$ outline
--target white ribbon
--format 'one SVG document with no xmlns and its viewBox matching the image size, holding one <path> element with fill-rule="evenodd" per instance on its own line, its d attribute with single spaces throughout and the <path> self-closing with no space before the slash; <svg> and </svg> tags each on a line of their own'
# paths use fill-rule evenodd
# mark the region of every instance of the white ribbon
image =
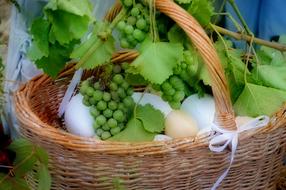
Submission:
<svg viewBox="0 0 286 190">
<path fill-rule="evenodd" d="M 238 143 L 238 139 L 239 133 L 249 130 L 254 129 L 260 128 L 265 126 L 269 123 L 269 119 L 270 120 L 268 116 L 260 116 L 256 118 L 245 124 L 237 127 L 239 128 L 235 131 L 231 131 L 225 130 L 214 124 L 213 125 L 212 127 L 215 132 L 221 133 L 211 139 L 209 143 L 209 149 L 214 152 L 221 152 L 225 150 L 228 145 L 231 145 L 231 152 L 230 163 L 228 167 L 224 172 L 218 179 L 211 189 L 211 190 L 215 190 L 220 184 L 227 175 L 230 169 L 233 162 Z"/>
<path fill-rule="evenodd" d="M 83 71 L 84 70 L 80 69 L 76 71 L 70 83 L 61 103 L 58 111 L 58 116 L 61 117 L 64 113 L 67 106 L 73 94 L 76 87 L 79 83 L 81 79 L 83 72 Z"/>
</svg>

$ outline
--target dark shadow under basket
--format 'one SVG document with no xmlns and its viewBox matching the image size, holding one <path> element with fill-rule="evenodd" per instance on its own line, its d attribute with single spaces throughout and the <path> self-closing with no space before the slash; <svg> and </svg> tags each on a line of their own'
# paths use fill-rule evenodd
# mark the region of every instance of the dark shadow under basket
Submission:
<svg viewBox="0 0 286 190">
<path fill-rule="evenodd" d="M 63 122 L 57 115 L 58 108 L 74 72 L 73 68 L 67 68 L 55 82 L 44 74 L 33 79 L 16 92 L 14 97 L 16 113 L 20 126 L 20 132 L 22 136 L 43 147 L 48 151 L 50 159 L 50 169 L 52 176 L 52 189 L 57 190 L 63 189 L 74 190 L 99 189 L 115 189 L 121 187 L 132 190 L 168 190 L 210 189 L 219 177 L 229 165 L 230 151 L 226 150 L 220 153 L 214 153 L 209 150 L 208 143 L 211 136 L 179 139 L 163 142 L 129 143 L 120 143 L 99 141 L 93 138 L 82 138 L 65 132 Z M 272 117 L 269 125 L 261 129 L 240 135 L 239 143 L 231 169 L 227 176 L 223 181 L 220 188 L 229 190 L 240 189 L 246 190 L 261 189 L 274 189 L 279 178 L 285 152 L 286 127 L 285 106 Z M 235 129 L 233 112 L 225 79 L 220 62 L 211 42 L 199 24 L 186 12 L 170 0 L 156 0 L 156 6 L 159 10 L 172 18 L 185 31 L 199 51 L 207 66 L 213 83 L 212 88 L 216 103 L 216 119 L 226 129 Z M 113 61 L 118 62 L 136 58 L 136 53 L 128 52 L 114 55 Z M 34 188 L 36 183 L 33 178 L 29 178 L 30 185 Z"/>
</svg>

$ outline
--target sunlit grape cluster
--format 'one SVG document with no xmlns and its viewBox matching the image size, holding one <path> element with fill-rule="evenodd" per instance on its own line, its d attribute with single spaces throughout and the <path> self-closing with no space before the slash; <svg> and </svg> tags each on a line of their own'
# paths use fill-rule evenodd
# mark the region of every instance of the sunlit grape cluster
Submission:
<svg viewBox="0 0 286 190">
<path fill-rule="evenodd" d="M 80 89 L 80 93 L 84 96 L 83 104 L 90 107 L 90 114 L 94 117 L 94 122 L 93 127 L 96 132 L 97 136 L 103 140 L 107 139 L 123 130 L 128 120 L 128 117 L 133 109 L 134 105 L 134 100 L 132 99 L 133 89 L 125 79 L 120 66 L 117 65 L 113 67 L 113 69 L 110 80 L 107 85 L 102 85 L 100 81 L 94 82 L 92 78 L 90 78 L 82 82 Z"/>
<path fill-rule="evenodd" d="M 128 16 L 124 18 L 126 19 L 120 21 L 117 25 L 117 28 L 120 34 L 120 44 L 122 48 L 134 48 L 137 44 L 143 42 L 146 37 L 147 34 L 149 30 L 149 21 L 148 10 L 140 3 L 134 3 L 133 0 L 123 0 L 123 5 L 129 10 L 128 12 Z"/>
</svg>

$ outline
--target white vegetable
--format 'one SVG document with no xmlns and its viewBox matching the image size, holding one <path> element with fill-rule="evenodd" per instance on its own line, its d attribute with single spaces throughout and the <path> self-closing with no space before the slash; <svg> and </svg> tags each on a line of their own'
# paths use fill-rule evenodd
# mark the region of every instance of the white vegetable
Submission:
<svg viewBox="0 0 286 190">
<path fill-rule="evenodd" d="M 181 110 L 185 112 L 190 116 L 197 122 L 198 126 L 200 129 L 207 128 L 211 128 L 211 124 L 213 123 L 215 112 L 215 105 L 213 97 L 209 95 L 205 94 L 204 97 L 198 98 L 198 94 L 194 94 L 185 99 L 181 106 Z"/>
<path fill-rule="evenodd" d="M 77 94 L 76 96 L 72 97 L 72 98 L 66 108 L 65 115 L 64 117 L 66 126 L 68 131 L 73 134 L 85 137 L 93 137 L 95 134 L 93 127 L 93 123 L 94 119 L 93 118 L 90 114 L 89 112 L 89 108 L 82 103 L 83 97 L 81 94 Z"/>
<path fill-rule="evenodd" d="M 172 110 L 172 109 L 168 103 L 163 100 L 162 99 L 161 97 L 150 93 L 139 93 L 137 92 L 132 95 L 133 100 L 137 103 L 141 105 L 151 104 L 154 108 L 160 110 L 165 116 L 166 117 Z"/>
<path fill-rule="evenodd" d="M 173 139 L 172 138 L 166 135 L 158 134 L 160 135 L 157 135 L 155 136 L 153 141 L 165 141 Z"/>
<path fill-rule="evenodd" d="M 170 113 L 169 113 L 165 121 L 165 134 L 170 137 L 174 138 L 187 137 L 196 136 L 196 135 L 199 130 L 197 125 L 194 119 L 193 119 L 185 113 L 181 111 L 177 110 Z"/>
</svg>

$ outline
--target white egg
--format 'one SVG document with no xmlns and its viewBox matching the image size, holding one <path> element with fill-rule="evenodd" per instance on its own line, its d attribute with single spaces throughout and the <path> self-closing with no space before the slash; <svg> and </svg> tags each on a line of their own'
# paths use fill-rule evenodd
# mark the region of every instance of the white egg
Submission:
<svg viewBox="0 0 286 190">
<path fill-rule="evenodd" d="M 185 113 L 179 110 L 176 110 L 169 113 L 165 121 L 165 134 L 170 137 L 173 138 L 187 137 L 191 137 L 196 136 L 196 135 L 199 130 L 198 125 L 197 127 L 196 121 L 189 116 Z"/>
<path fill-rule="evenodd" d="M 199 98 L 198 94 L 195 94 L 190 96 L 184 100 L 181 106 L 181 110 L 185 112 L 190 116 L 197 122 L 198 126 L 200 129 L 207 128 L 211 128 L 211 124 L 212 124 L 214 120 L 215 110 L 215 103 L 213 97 L 209 95 L 205 94 L 204 97 Z"/>
<path fill-rule="evenodd" d="M 150 104 L 155 108 L 161 111 L 165 116 L 166 117 L 172 110 L 172 109 L 168 103 L 163 100 L 162 99 L 161 97 L 150 93 L 139 93 L 137 92 L 132 95 L 133 100 L 140 105 L 143 105 Z"/>
<path fill-rule="evenodd" d="M 93 127 L 93 124 L 94 120 L 89 111 L 89 107 L 86 106 L 82 103 L 83 97 L 81 94 L 77 94 L 76 96 L 72 97 L 72 98 L 66 108 L 65 114 L 64 118 L 67 129 L 70 133 L 84 137 L 93 137 L 95 134 Z"/>
<path fill-rule="evenodd" d="M 155 136 L 153 141 L 165 141 L 173 139 L 172 138 L 166 135 L 159 134 Z"/>
</svg>

